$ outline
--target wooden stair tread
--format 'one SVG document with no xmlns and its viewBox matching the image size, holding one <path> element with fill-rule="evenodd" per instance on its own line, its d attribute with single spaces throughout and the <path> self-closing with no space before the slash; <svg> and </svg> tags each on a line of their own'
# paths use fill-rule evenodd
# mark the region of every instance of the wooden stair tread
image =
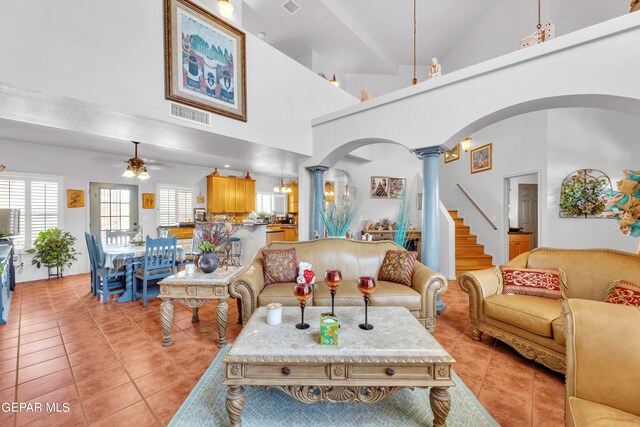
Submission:
<svg viewBox="0 0 640 427">
<path fill-rule="evenodd" d="M 459 212 L 456 210 L 450 210 L 449 213 L 453 219 L 455 224 L 456 264 L 455 268 L 456 272 L 456 276 L 468 271 L 472 271 L 489 269 L 494 267 L 492 263 L 494 257 L 486 254 L 484 245 L 477 243 L 477 236 L 471 233 L 471 227 L 464 224 L 464 219 L 458 216 Z"/>
</svg>

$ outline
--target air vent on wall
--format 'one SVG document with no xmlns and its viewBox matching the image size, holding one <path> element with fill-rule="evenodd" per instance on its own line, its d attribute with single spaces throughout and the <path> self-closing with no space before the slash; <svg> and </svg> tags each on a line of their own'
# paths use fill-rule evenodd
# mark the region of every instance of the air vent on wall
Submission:
<svg viewBox="0 0 640 427">
<path fill-rule="evenodd" d="M 289 14 L 293 14 L 298 11 L 300 7 L 297 3 L 292 0 L 287 0 L 282 6 Z"/>
<path fill-rule="evenodd" d="M 210 125 L 210 114 L 205 112 L 190 108 L 179 104 L 171 103 L 170 116 L 176 118 L 205 125 Z"/>
</svg>

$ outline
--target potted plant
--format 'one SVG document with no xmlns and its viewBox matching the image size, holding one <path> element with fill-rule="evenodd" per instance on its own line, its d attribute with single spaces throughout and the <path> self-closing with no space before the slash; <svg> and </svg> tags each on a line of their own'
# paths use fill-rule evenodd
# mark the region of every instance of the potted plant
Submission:
<svg viewBox="0 0 640 427">
<path fill-rule="evenodd" d="M 225 242 L 238 230 L 238 226 L 234 224 L 229 224 L 218 222 L 203 222 L 198 224 L 194 233 L 200 242 L 198 249 L 202 252 L 197 260 L 197 266 L 203 273 L 207 274 L 212 273 L 218 268 L 219 260 L 216 253 Z"/>
<path fill-rule="evenodd" d="M 33 248 L 26 251 L 28 253 L 35 254 L 31 263 L 40 269 L 43 265 L 49 269 L 49 276 L 62 277 L 65 267 L 70 267 L 77 259 L 78 252 L 75 250 L 74 245 L 76 238 L 69 233 L 56 228 L 53 228 L 40 232 L 34 243 Z M 50 271 L 54 267 L 57 273 L 51 275 Z"/>
</svg>

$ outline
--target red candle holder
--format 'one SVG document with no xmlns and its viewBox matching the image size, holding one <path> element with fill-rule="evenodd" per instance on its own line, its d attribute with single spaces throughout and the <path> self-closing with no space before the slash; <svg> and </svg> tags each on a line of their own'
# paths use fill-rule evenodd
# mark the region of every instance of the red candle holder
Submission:
<svg viewBox="0 0 640 427">
<path fill-rule="evenodd" d="M 342 280 L 342 275 L 340 271 L 336 269 L 334 270 L 326 270 L 325 277 L 325 281 L 329 287 L 332 301 L 331 315 L 335 316 L 334 308 L 335 302 L 335 298 L 337 287 L 341 284 Z"/>
<path fill-rule="evenodd" d="M 374 326 L 368 323 L 368 304 L 370 296 L 375 291 L 376 287 L 376 283 L 374 278 L 370 276 L 364 276 L 359 278 L 358 283 L 358 290 L 364 295 L 365 307 L 365 322 L 359 325 L 360 328 L 364 330 L 372 330 Z"/>
<path fill-rule="evenodd" d="M 310 285 L 306 283 L 302 284 L 298 284 L 294 289 L 294 295 L 298 300 L 300 304 L 301 310 L 301 323 L 294 325 L 298 329 L 307 329 L 311 326 L 304 322 L 304 311 L 306 304 L 306 302 L 312 294 L 312 290 Z"/>
</svg>

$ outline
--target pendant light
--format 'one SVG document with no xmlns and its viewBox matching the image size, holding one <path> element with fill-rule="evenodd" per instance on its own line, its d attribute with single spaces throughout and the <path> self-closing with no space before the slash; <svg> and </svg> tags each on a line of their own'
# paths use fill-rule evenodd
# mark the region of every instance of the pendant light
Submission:
<svg viewBox="0 0 640 427">
<path fill-rule="evenodd" d="M 281 169 L 281 179 L 279 183 L 274 186 L 273 191 L 273 192 L 278 193 L 290 193 L 292 192 L 291 188 L 287 186 L 284 184 L 283 169 Z"/>
</svg>

